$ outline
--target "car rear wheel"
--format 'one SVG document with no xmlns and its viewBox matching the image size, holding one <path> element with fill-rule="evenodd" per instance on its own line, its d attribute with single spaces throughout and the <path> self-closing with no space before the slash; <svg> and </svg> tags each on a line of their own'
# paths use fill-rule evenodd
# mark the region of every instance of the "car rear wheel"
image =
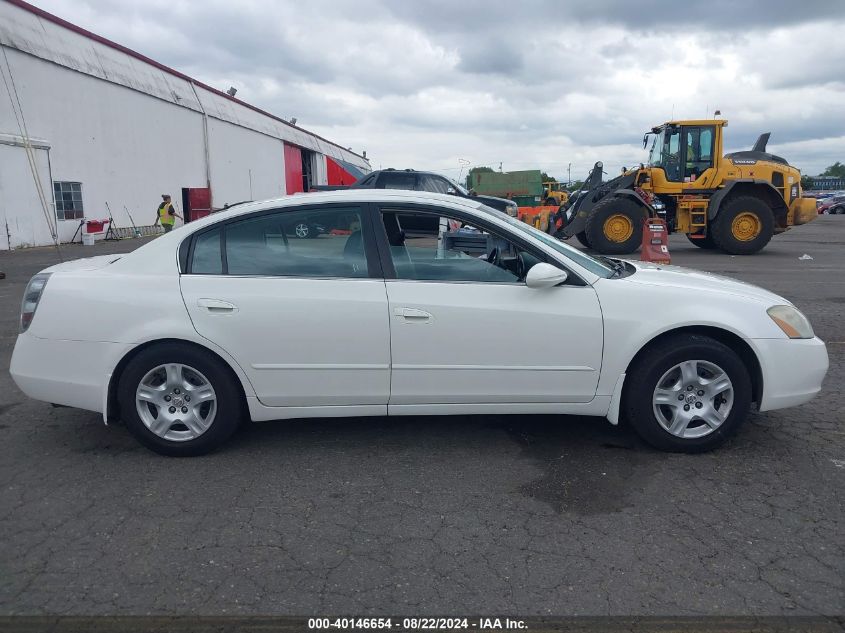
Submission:
<svg viewBox="0 0 845 633">
<path fill-rule="evenodd" d="M 210 352 L 185 344 L 170 343 L 153 346 L 142 351 L 129 362 L 121 376 L 118 388 L 118 399 L 122 418 L 128 429 L 143 445 L 160 454 L 172 456 L 191 456 L 205 454 L 217 448 L 228 439 L 237 428 L 242 416 L 242 398 L 236 386 L 237 377 Z"/>
<path fill-rule="evenodd" d="M 671 338 L 646 351 L 629 371 L 625 383 L 622 407 L 623 417 L 646 442 L 659 449 L 674 452 L 698 453 L 714 449 L 733 435 L 746 418 L 750 407 L 752 394 L 751 381 L 747 368 L 737 354 L 723 343 L 702 335 L 690 335 Z"/>
</svg>

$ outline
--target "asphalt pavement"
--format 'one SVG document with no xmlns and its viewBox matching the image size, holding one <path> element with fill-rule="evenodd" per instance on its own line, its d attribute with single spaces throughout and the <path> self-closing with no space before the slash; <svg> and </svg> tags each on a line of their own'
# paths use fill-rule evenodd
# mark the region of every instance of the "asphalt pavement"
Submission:
<svg viewBox="0 0 845 633">
<path fill-rule="evenodd" d="M 696 456 L 664 454 L 646 447 L 629 431 L 597 418 L 532 416 L 365 418 L 276 422 L 251 425 L 219 453 L 194 459 L 162 458 L 139 446 L 120 425 L 104 426 L 99 415 L 30 401 L 13 385 L 7 370 L 17 330 L 20 297 L 28 277 L 57 259 L 53 248 L 0 253 L 0 385 L 0 614 L 196 614 L 377 615 L 381 614 L 660 615 L 833 615 L 845 612 L 845 400 L 839 388 L 845 367 L 845 216 L 826 216 L 775 238 L 764 252 L 747 258 L 700 250 L 678 235 L 670 239 L 673 263 L 725 274 L 766 287 L 796 302 L 828 345 L 832 365 L 821 394 L 804 407 L 753 415 L 734 439 L 716 452 Z M 132 250 L 142 239 L 62 248 L 66 258 Z"/>
</svg>

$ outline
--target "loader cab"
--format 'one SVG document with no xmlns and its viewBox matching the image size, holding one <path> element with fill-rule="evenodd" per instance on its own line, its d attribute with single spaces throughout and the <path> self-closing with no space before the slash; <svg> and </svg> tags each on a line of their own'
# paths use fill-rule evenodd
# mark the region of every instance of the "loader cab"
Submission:
<svg viewBox="0 0 845 633">
<path fill-rule="evenodd" d="M 718 167 L 717 161 L 721 150 L 721 128 L 724 121 L 695 121 L 697 122 L 670 123 L 654 128 L 644 137 L 647 145 L 649 135 L 654 135 L 650 149 L 648 166 L 664 170 L 666 181 L 678 183 L 695 183 L 709 168 Z"/>
</svg>

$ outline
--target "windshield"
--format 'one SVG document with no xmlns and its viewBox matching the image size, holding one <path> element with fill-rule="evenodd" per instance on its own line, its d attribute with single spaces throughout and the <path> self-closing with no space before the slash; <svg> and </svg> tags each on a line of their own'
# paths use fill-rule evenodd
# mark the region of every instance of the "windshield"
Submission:
<svg viewBox="0 0 845 633">
<path fill-rule="evenodd" d="M 677 127 L 662 128 L 655 136 L 649 155 L 649 166 L 663 168 L 669 181 L 677 182 L 681 180 L 682 165 L 680 156 L 681 134 L 681 128 Z"/>
<path fill-rule="evenodd" d="M 485 206 L 485 210 L 505 221 L 514 228 L 539 240 L 559 253 L 598 276 L 604 278 L 609 278 L 614 275 L 614 269 L 601 261 L 577 249 L 566 244 L 522 221 L 511 217 L 500 211 Z"/>
<path fill-rule="evenodd" d="M 469 196 L 468 190 L 454 181 L 448 178 L 444 178 L 449 182 L 449 184 L 453 187 L 460 193 L 465 196 Z"/>
<path fill-rule="evenodd" d="M 648 162 L 649 166 L 659 166 L 661 163 L 661 149 L 663 146 L 663 137 L 665 133 L 665 130 L 660 130 L 662 131 L 655 135 L 650 149 Z"/>
</svg>

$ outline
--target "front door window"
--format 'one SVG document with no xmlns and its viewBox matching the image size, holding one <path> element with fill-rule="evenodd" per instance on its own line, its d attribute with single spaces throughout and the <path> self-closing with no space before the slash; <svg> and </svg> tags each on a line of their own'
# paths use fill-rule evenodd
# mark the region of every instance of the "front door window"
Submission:
<svg viewBox="0 0 845 633">
<path fill-rule="evenodd" d="M 501 236 L 465 223 L 457 216 L 400 210 L 392 211 L 388 209 L 383 212 L 382 216 L 396 278 L 399 279 L 456 282 L 523 283 L 529 268 L 541 260 Z"/>
</svg>

